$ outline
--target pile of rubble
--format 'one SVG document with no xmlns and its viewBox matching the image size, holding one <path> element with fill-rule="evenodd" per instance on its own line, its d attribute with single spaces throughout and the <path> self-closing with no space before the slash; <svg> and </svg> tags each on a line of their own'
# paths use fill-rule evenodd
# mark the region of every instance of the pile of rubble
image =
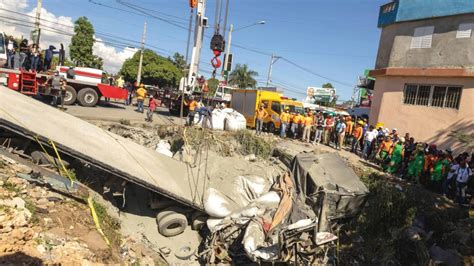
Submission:
<svg viewBox="0 0 474 266">
<path fill-rule="evenodd" d="M 153 264 L 157 259 L 138 243 L 128 238 L 121 244 L 119 235 L 118 243 L 114 242 L 109 246 L 96 229 L 88 207 L 84 204 L 47 188 L 27 181 L 27 179 L 35 176 L 30 167 L 18 163 L 10 158 L 0 155 L 0 264 L 68 264 L 117 263 L 122 262 L 133 263 L 139 261 Z"/>
</svg>

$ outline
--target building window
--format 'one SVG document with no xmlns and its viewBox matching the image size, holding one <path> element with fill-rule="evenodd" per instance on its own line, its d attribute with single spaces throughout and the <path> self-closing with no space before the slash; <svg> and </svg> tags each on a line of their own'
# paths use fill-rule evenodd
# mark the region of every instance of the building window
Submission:
<svg viewBox="0 0 474 266">
<path fill-rule="evenodd" d="M 389 13 L 395 10 L 396 4 L 395 2 L 387 4 L 383 6 L 382 7 L 382 12 L 383 14 L 388 13 Z"/>
<path fill-rule="evenodd" d="M 474 23 L 462 23 L 464 24 L 460 24 L 456 35 L 456 38 L 471 38 L 473 29 L 474 29 Z"/>
<path fill-rule="evenodd" d="M 407 84 L 404 89 L 403 102 L 404 104 L 437 107 L 444 108 L 448 108 L 459 109 L 462 87 L 458 86 L 425 85 Z"/>
<path fill-rule="evenodd" d="M 415 28 L 414 35 L 412 38 L 410 49 L 424 48 L 431 48 L 432 43 L 432 39 L 434 31 L 434 26 L 430 26 L 426 27 L 423 27 Z"/>
</svg>

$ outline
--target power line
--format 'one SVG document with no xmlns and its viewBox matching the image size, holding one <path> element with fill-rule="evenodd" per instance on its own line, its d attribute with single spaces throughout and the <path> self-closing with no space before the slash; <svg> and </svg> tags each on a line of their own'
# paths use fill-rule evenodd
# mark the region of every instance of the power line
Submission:
<svg viewBox="0 0 474 266">
<path fill-rule="evenodd" d="M 337 80 L 320 74 L 313 71 L 294 62 L 286 58 L 282 57 L 281 59 L 294 66 L 304 71 L 313 75 L 341 85 L 353 88 L 353 85 L 340 81 Z"/>
</svg>

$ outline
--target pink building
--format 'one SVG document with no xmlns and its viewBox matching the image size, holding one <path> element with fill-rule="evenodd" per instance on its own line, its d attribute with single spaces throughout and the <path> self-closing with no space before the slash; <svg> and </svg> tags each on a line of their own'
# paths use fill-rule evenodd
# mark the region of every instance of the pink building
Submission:
<svg viewBox="0 0 474 266">
<path fill-rule="evenodd" d="M 458 152 L 465 151 L 467 147 L 449 135 L 454 131 L 461 132 L 465 134 L 474 134 L 474 14 L 470 11 L 466 13 L 447 14 L 442 16 L 428 15 L 424 18 L 417 17 L 413 19 L 406 18 L 398 20 L 396 12 L 403 12 L 403 6 L 397 7 L 400 1 L 395 1 L 381 7 L 379 23 L 382 30 L 375 70 L 371 71 L 370 75 L 376 78 L 374 93 L 370 115 L 370 123 L 383 122 L 387 128 L 398 128 L 402 134 L 408 132 L 418 141 L 423 141 L 436 144 L 442 148 L 450 148 Z M 427 4 L 420 10 L 432 9 L 434 13 L 438 7 L 431 6 L 430 1 L 423 1 Z M 393 21 L 389 22 L 383 17 L 389 14 Z M 390 4 L 394 7 L 387 8 Z"/>
</svg>

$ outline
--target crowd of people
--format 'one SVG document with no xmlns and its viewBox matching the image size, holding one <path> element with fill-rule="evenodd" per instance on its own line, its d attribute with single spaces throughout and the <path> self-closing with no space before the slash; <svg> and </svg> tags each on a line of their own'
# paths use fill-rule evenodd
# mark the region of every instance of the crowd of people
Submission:
<svg viewBox="0 0 474 266">
<path fill-rule="evenodd" d="M 280 115 L 280 137 L 297 139 L 315 145 L 324 144 L 339 150 L 345 147 L 349 151 L 359 156 L 364 160 L 371 161 L 381 166 L 383 171 L 407 180 L 424 185 L 437 192 L 441 193 L 445 196 L 453 199 L 460 204 L 464 204 L 466 200 L 466 191 L 471 188 L 472 170 L 474 162 L 474 154 L 463 153 L 455 156 L 451 149 L 441 150 L 434 144 L 416 142 L 414 137 L 407 133 L 402 136 L 396 127 L 391 130 L 382 126 L 369 125 L 366 119 L 355 119 L 350 116 L 334 115 L 321 112 L 313 112 L 308 110 L 303 114 L 296 112 L 290 112 L 288 107 Z M 257 118 L 256 133 L 260 134 L 263 129 L 263 121 L 268 115 L 263 105 L 256 112 Z"/>
<path fill-rule="evenodd" d="M 51 45 L 46 49 L 42 49 L 35 43 L 29 43 L 27 39 L 21 40 L 19 44 L 15 41 L 13 37 L 8 37 L 6 41 L 7 53 L 7 62 L 6 67 L 12 69 L 21 69 L 34 72 L 46 71 L 51 69 L 52 61 L 55 54 L 59 54 L 59 59 L 60 65 L 64 65 L 65 53 L 62 43 L 61 48 L 58 52 L 55 46 Z"/>
</svg>

